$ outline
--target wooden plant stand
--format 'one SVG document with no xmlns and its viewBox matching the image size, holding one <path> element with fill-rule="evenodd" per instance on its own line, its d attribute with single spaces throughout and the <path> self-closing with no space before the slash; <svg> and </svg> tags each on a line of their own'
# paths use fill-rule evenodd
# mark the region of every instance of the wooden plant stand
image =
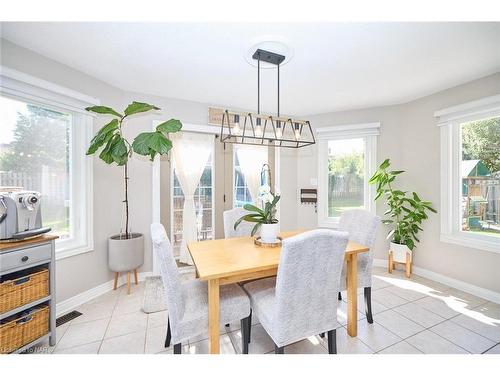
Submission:
<svg viewBox="0 0 500 375">
<path fill-rule="evenodd" d="M 131 282 L 130 283 L 131 276 L 131 272 L 133 271 L 128 271 L 127 274 L 127 293 L 129 296 L 130 292 L 130 288 Z M 118 279 L 120 274 L 119 272 L 115 272 L 114 281 L 114 285 L 113 290 L 116 290 L 118 285 Z M 138 280 L 137 269 L 135 269 L 133 270 L 135 282 L 136 286 L 138 284 Z"/>
<path fill-rule="evenodd" d="M 406 262 L 397 262 L 393 260 L 393 252 L 389 250 L 388 267 L 388 272 L 391 273 L 395 269 L 395 265 L 397 264 L 401 264 L 405 266 L 405 271 L 407 278 L 410 278 L 412 271 L 412 262 L 411 257 L 409 253 L 406 253 Z"/>
</svg>

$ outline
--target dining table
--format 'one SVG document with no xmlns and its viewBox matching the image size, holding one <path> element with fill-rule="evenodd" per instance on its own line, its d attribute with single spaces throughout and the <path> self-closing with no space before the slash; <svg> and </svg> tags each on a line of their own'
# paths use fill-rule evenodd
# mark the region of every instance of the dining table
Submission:
<svg viewBox="0 0 500 375">
<path fill-rule="evenodd" d="M 232 238 L 188 242 L 187 246 L 196 268 L 197 278 L 207 281 L 208 289 L 208 317 L 209 353 L 218 355 L 220 348 L 219 338 L 220 334 L 219 288 L 223 285 L 258 279 L 277 275 L 277 271 L 279 266 L 281 247 L 274 247 L 260 246 L 255 243 L 254 237 L 236 237 Z M 357 336 L 357 255 L 364 252 L 368 252 L 370 248 L 349 240 L 345 252 L 345 260 L 347 264 L 347 332 L 352 337 Z M 304 230 L 281 232 L 279 236 L 283 240 L 306 231 Z"/>
</svg>

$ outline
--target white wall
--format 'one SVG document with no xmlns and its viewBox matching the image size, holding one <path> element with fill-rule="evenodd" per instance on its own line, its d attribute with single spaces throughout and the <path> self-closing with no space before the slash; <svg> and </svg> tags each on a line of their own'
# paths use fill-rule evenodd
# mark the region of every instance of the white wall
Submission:
<svg viewBox="0 0 500 375">
<path fill-rule="evenodd" d="M 401 105 L 356 110 L 310 116 L 311 123 L 315 128 L 319 127 L 372 122 L 381 122 L 381 127 L 378 142 L 378 163 L 389 157 L 395 169 L 407 170 L 397 181 L 403 189 L 417 191 L 422 197 L 433 202 L 438 210 L 440 206 L 440 145 L 439 132 L 433 113 L 437 110 L 495 94 L 500 93 L 500 72 L 496 74 Z M 421 242 L 414 252 L 414 265 L 442 275 L 484 288 L 500 292 L 500 255 L 476 249 L 444 243 L 439 240 L 440 228 L 440 215 L 431 215 L 430 219 L 423 224 L 424 231 L 420 237 Z M 310 147 L 300 150 L 297 162 L 299 188 L 310 187 L 310 178 L 317 178 L 317 147 Z M 317 226 L 317 216 L 311 207 L 298 205 L 298 227 L 311 228 Z M 375 251 L 375 258 L 387 259 L 388 241 L 384 240 L 388 229 L 381 225 Z M 382 202 L 377 205 L 377 211 L 380 216 L 385 210 Z"/>
</svg>

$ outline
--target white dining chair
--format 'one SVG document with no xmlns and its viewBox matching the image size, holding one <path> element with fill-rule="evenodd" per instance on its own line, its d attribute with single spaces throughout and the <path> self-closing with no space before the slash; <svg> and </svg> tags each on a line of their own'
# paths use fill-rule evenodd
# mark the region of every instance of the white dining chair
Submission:
<svg viewBox="0 0 500 375">
<path fill-rule="evenodd" d="M 242 237 L 246 237 L 250 236 L 254 223 L 242 221 L 235 231 L 234 225 L 237 220 L 243 216 L 250 213 L 250 212 L 241 207 L 237 207 L 223 212 L 224 232 L 224 237 L 227 238 Z"/>
<path fill-rule="evenodd" d="M 339 289 L 341 272 L 348 239 L 348 233 L 322 229 L 317 229 L 283 240 L 276 281 L 272 279 L 264 279 L 248 283 L 243 286 L 250 297 L 252 312 L 256 314 L 261 324 L 275 343 L 275 354 L 284 354 L 284 346 L 324 332 L 328 332 L 328 348 L 330 354 L 336 354 L 337 302 L 337 293 Z"/>
<path fill-rule="evenodd" d="M 369 247 L 369 251 L 357 255 L 358 263 L 357 267 L 358 275 L 358 288 L 364 288 L 365 313 L 368 322 L 372 325 L 373 321 L 371 302 L 372 271 L 373 265 L 373 248 L 376 238 L 378 226 L 381 218 L 363 209 L 353 209 L 342 213 L 339 223 L 339 230 L 344 231 L 349 233 L 349 240 L 356 242 L 365 246 Z M 346 290 L 346 265 L 342 268 L 341 287 L 341 291 Z M 339 291 L 338 299 L 342 299 Z"/>
<path fill-rule="evenodd" d="M 151 235 L 154 251 L 157 258 L 165 291 L 168 311 L 167 334 L 164 347 L 169 347 L 172 341 L 174 345 L 174 354 L 181 354 L 182 349 L 181 343 L 191 338 L 208 332 L 208 288 L 206 282 L 197 279 L 181 282 L 177 266 L 173 255 L 170 241 L 162 224 L 154 222 L 151 226 Z M 242 353 L 248 354 L 248 336 L 250 320 L 250 303 L 247 295 L 240 286 L 233 284 L 220 286 L 220 320 L 221 324 L 232 322 L 240 319 L 242 336 Z"/>
</svg>

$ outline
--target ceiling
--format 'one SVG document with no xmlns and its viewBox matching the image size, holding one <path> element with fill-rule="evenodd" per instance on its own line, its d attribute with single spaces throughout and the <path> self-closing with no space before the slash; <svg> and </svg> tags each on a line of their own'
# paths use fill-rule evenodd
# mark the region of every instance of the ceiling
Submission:
<svg viewBox="0 0 500 375">
<path fill-rule="evenodd" d="M 281 68 L 281 112 L 292 115 L 304 115 L 349 109 L 403 103 L 495 72 L 500 71 L 500 23 L 275 23 L 271 24 L 239 23 L 45 23 L 2 23 L 2 37 L 124 90 L 251 110 L 256 110 L 256 69 L 245 60 L 250 47 L 263 40 L 277 40 L 285 43 L 293 52 L 291 60 Z M 276 70 L 266 68 L 261 75 L 261 107 L 263 112 L 276 112 Z"/>
</svg>

